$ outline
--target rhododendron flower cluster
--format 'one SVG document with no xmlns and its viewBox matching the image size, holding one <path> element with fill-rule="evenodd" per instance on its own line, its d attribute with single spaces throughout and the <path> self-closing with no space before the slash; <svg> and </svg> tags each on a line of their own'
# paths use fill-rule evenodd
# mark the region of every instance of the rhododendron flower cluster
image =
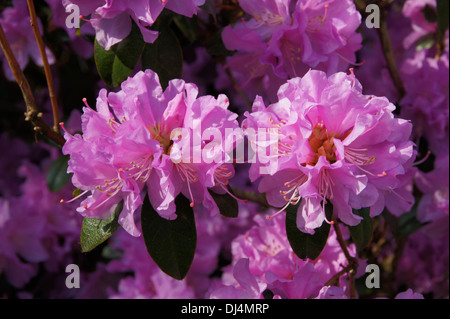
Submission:
<svg viewBox="0 0 450 319">
<path fill-rule="evenodd" d="M 153 43 L 158 36 L 158 32 L 147 28 L 152 26 L 165 7 L 179 14 L 191 17 L 196 14 L 199 6 L 204 4 L 205 0 L 141 0 L 137 1 L 123 0 L 62 0 L 64 7 L 70 10 L 71 5 L 77 5 L 82 16 L 90 16 L 89 20 L 84 19 L 89 22 L 95 30 L 97 41 L 107 50 L 127 37 L 131 30 L 133 20 L 139 28 L 145 42 Z"/>
<path fill-rule="evenodd" d="M 264 89 L 272 89 L 270 82 L 281 83 L 277 78 L 286 79 L 290 77 L 302 76 L 311 68 L 323 70 L 330 74 L 343 70 L 356 61 L 355 52 L 361 48 L 361 36 L 355 32 L 361 22 L 361 17 L 352 1 L 311 1 L 307 0 L 293 1 L 287 0 L 281 1 L 275 0 L 265 1 L 263 6 L 260 1 L 246 0 L 240 0 L 239 4 L 249 16 L 249 20 L 244 19 L 235 25 L 226 27 L 223 32 L 224 45 L 230 50 L 238 50 L 229 60 L 226 66 L 236 73 L 242 87 L 246 86 L 250 82 L 259 81 L 258 85 L 264 83 Z M 268 76 L 268 80 L 262 79 Z"/>
<path fill-rule="evenodd" d="M 437 59 L 429 57 L 423 58 L 419 58 L 421 65 L 414 65 L 414 61 L 409 60 L 403 67 L 404 72 L 409 75 L 405 79 L 405 86 L 408 92 L 402 100 L 404 107 L 402 110 L 402 116 L 413 121 L 415 134 L 416 138 L 425 137 L 430 145 L 430 150 L 436 154 L 448 152 L 449 112 L 449 93 L 447 88 L 449 87 L 448 75 L 449 65 L 449 56 L 447 51 L 441 58 Z M 443 80 L 439 81 L 434 80 L 438 78 Z"/>
<path fill-rule="evenodd" d="M 62 152 L 71 156 L 69 163 L 69 172 L 73 173 L 73 184 L 84 192 L 76 197 L 90 193 L 77 210 L 85 217 L 108 218 L 122 199 L 124 203 L 119 222 L 130 234 L 137 236 L 141 234 L 134 224 L 134 213 L 143 202 L 141 192 L 146 184 L 151 203 L 161 216 L 168 219 L 176 219 L 174 199 L 181 192 L 191 200 L 191 207 L 208 209 L 212 214 L 218 214 L 218 209 L 207 189 L 217 187 L 227 191 L 226 186 L 233 173 L 232 167 L 225 165 L 227 153 L 232 150 L 220 145 L 211 146 L 211 142 L 202 141 L 204 131 L 214 126 L 225 137 L 225 128 L 238 128 L 237 115 L 227 110 L 229 101 L 223 94 L 216 99 L 210 95 L 197 98 L 198 90 L 195 85 L 179 80 L 170 81 L 167 89 L 163 92 L 157 73 L 147 70 L 122 83 L 122 91 L 107 94 L 105 89 L 100 91 L 95 111 L 86 104 L 82 118 L 83 135 L 72 135 L 66 131 L 66 142 Z M 194 162 L 199 157 L 206 160 L 199 163 Z M 193 142 L 197 143 L 191 146 L 192 155 L 188 146 Z M 233 145 L 231 142 L 222 145 Z"/>
<path fill-rule="evenodd" d="M 262 299 L 266 288 L 275 294 L 274 298 L 303 299 L 314 297 L 324 298 L 327 294 L 320 291 L 324 284 L 335 275 L 346 262 L 345 258 L 336 240 L 335 234 L 330 234 L 330 239 L 319 258 L 315 260 L 301 260 L 293 252 L 287 240 L 284 226 L 285 220 L 281 218 L 275 218 L 269 221 L 261 215 L 256 215 L 254 219 L 255 225 L 244 234 L 237 236 L 231 245 L 233 256 L 233 261 L 223 275 L 223 283 L 212 286 L 210 293 L 211 298 L 241 298 Z M 355 255 L 355 246 L 350 246 L 350 252 Z M 345 296 L 345 291 L 339 290 L 340 295 Z M 344 278 L 340 279 L 344 282 Z"/>
<path fill-rule="evenodd" d="M 337 73 L 329 77 L 322 71 L 310 71 L 302 78 L 293 78 L 281 87 L 278 93 L 279 101 L 266 107 L 260 98 L 255 101 L 252 113 L 248 113 L 243 125 L 254 128 L 263 127 L 273 130 L 278 137 L 278 142 L 273 145 L 269 145 L 270 153 L 278 159 L 267 164 L 255 163 L 255 167 L 268 166 L 269 174 L 263 176 L 258 190 L 267 193 L 268 202 L 277 207 L 297 204 L 302 199 L 299 209 L 297 224 L 301 230 L 311 233 L 326 220 L 324 206 L 327 201 L 333 204 L 336 216 L 348 225 L 357 225 L 362 217 L 353 214 L 352 210 L 371 206 L 371 216 L 378 216 L 384 208 L 386 195 L 393 193 L 398 196 L 398 206 L 390 211 L 397 215 L 409 210 L 413 203 L 413 198 L 402 186 L 402 177 L 410 170 L 414 156 L 414 145 L 409 139 L 411 132 L 411 125 L 408 121 L 394 117 L 393 112 L 395 107 L 385 98 L 363 95 L 361 86 L 353 74 Z M 261 176 L 258 169 L 250 170 L 250 176 L 253 181 Z"/>
<path fill-rule="evenodd" d="M 150 305 L 145 315 L 161 309 L 166 316 L 240 314 L 282 318 L 297 311 L 279 299 L 449 299 L 449 0 L 368 1 L 344 0 L 0 0 L 0 150 L 0 299 L 185 299 L 182 303 Z M 228 302 L 216 307 L 217 299 L 260 299 L 254 302 Z M 213 299 L 207 306 L 191 299 Z"/>
</svg>

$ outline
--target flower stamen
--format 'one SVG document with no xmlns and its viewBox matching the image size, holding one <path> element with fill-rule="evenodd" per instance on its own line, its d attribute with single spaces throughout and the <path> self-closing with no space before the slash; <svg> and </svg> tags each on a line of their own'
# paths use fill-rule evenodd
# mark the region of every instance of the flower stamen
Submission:
<svg viewBox="0 0 450 319">
<path fill-rule="evenodd" d="M 198 175 L 196 171 L 190 167 L 183 163 L 179 163 L 175 165 L 177 169 L 183 182 L 187 182 L 188 191 L 191 198 L 191 200 L 190 207 L 194 207 L 194 200 L 191 189 L 190 184 L 198 181 Z"/>
</svg>

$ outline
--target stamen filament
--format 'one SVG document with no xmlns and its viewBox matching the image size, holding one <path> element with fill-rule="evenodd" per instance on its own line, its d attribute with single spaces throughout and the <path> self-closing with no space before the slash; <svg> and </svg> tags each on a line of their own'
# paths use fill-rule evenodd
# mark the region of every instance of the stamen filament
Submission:
<svg viewBox="0 0 450 319">
<path fill-rule="evenodd" d="M 76 200 L 86 194 L 89 190 L 87 190 L 83 192 L 77 196 L 67 201 L 63 199 L 60 200 L 60 203 L 70 203 Z"/>
</svg>

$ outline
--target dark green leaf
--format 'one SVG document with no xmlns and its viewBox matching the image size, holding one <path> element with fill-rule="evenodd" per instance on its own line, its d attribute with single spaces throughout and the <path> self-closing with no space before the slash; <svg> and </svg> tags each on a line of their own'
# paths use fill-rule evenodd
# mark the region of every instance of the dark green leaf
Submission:
<svg viewBox="0 0 450 319">
<path fill-rule="evenodd" d="M 415 203 L 410 212 L 405 213 L 398 217 L 397 217 L 392 214 L 386 209 L 383 211 L 382 215 L 385 219 L 392 230 L 393 233 L 396 238 L 403 238 L 408 236 L 419 230 L 421 228 L 427 224 L 425 223 L 421 223 L 417 218 L 417 209 L 418 203 Z"/>
<path fill-rule="evenodd" d="M 142 70 L 150 69 L 158 74 L 162 87 L 166 88 L 170 80 L 182 77 L 183 63 L 183 55 L 181 47 L 177 37 L 168 24 L 163 22 L 159 26 L 159 36 L 153 44 L 147 43 L 142 55 Z"/>
<path fill-rule="evenodd" d="M 191 44 L 195 42 L 197 38 L 197 28 L 198 28 L 196 15 L 192 18 L 187 17 L 182 15 L 178 15 L 173 18 L 174 23 L 183 35 Z"/>
<path fill-rule="evenodd" d="M 349 227 L 352 239 L 355 244 L 357 248 L 358 253 L 361 253 L 364 248 L 368 245 L 372 237 L 373 229 L 373 222 L 370 216 L 370 208 L 363 208 L 359 210 L 353 210 L 353 213 L 364 218 L 358 225 Z"/>
<path fill-rule="evenodd" d="M 412 207 L 411 211 L 403 214 L 398 218 L 398 236 L 401 237 L 406 237 L 414 233 L 424 226 L 425 226 L 425 224 L 420 222 L 417 218 L 417 204 L 416 204 Z"/>
<path fill-rule="evenodd" d="M 115 208 L 114 212 L 108 220 L 105 220 L 93 218 L 84 218 L 83 220 L 80 239 L 81 244 L 82 252 L 86 252 L 90 251 L 104 242 L 116 231 L 119 227 L 118 219 L 123 207 L 123 200 Z"/>
<path fill-rule="evenodd" d="M 142 35 L 137 25 L 133 21 L 131 32 L 125 39 L 111 47 L 107 52 L 97 41 L 95 41 L 94 54 L 98 72 L 105 83 L 112 88 L 116 88 L 131 75 L 141 56 L 145 43 L 143 40 Z"/>
<path fill-rule="evenodd" d="M 196 248 L 197 237 L 194 214 L 189 201 L 181 194 L 175 199 L 177 219 L 173 220 L 167 220 L 163 218 L 154 210 L 149 201 L 148 197 L 145 198 L 142 208 L 141 214 L 142 232 L 147 249 L 151 257 L 163 272 L 178 280 L 182 280 L 188 272 L 193 260 Z"/>
<path fill-rule="evenodd" d="M 210 190 L 209 191 L 209 192 L 213 198 L 219 208 L 220 214 L 226 217 L 233 218 L 238 218 L 239 208 L 237 200 L 230 195 L 228 194 L 218 194 Z"/>
<path fill-rule="evenodd" d="M 437 20 L 438 24 L 439 42 L 443 41 L 447 28 L 448 30 L 449 24 L 449 0 L 437 0 Z"/>
<path fill-rule="evenodd" d="M 230 56 L 234 54 L 234 51 L 231 51 L 226 48 L 223 42 L 221 32 L 218 32 L 210 39 L 206 45 L 206 49 L 209 54 L 215 56 Z"/>
<path fill-rule="evenodd" d="M 47 181 L 47 185 L 50 191 L 55 193 L 61 190 L 66 184 L 69 180 L 71 178 L 72 174 L 67 173 L 68 166 L 68 162 L 71 156 L 67 155 L 63 155 L 53 162 L 48 171 L 46 181 Z"/>
<path fill-rule="evenodd" d="M 435 9 L 436 8 L 434 8 L 428 4 L 421 10 L 426 20 L 431 23 L 437 22 L 437 13 Z"/>
<path fill-rule="evenodd" d="M 320 254 L 325 246 L 329 235 L 330 228 L 330 224 L 323 222 L 322 226 L 315 230 L 313 235 L 305 233 L 299 230 L 297 226 L 297 213 L 300 203 L 295 206 L 291 205 L 287 207 L 286 222 L 286 227 L 287 237 L 293 250 L 298 257 L 302 259 L 306 259 L 308 258 L 312 260 L 316 259 Z M 328 220 L 332 219 L 333 208 L 331 203 L 327 203 L 325 206 L 326 215 Z"/>
</svg>

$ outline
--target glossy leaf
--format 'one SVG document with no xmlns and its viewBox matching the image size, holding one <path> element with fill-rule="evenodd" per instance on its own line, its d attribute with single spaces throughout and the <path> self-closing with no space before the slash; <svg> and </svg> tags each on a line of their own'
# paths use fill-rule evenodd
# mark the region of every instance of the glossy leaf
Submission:
<svg viewBox="0 0 450 319">
<path fill-rule="evenodd" d="M 398 233 L 397 233 L 399 237 L 406 237 L 414 233 L 427 224 L 425 223 L 420 222 L 417 218 L 417 204 L 412 207 L 411 211 L 408 212 L 401 215 L 398 219 Z"/>
<path fill-rule="evenodd" d="M 210 190 L 209 191 L 209 192 L 213 198 L 217 205 L 219 209 L 221 215 L 226 217 L 233 218 L 238 218 L 239 208 L 237 200 L 230 195 L 228 194 L 218 194 Z"/>
<path fill-rule="evenodd" d="M 449 0 L 437 0 L 437 19 L 438 27 L 439 41 L 443 41 L 446 31 L 449 27 Z"/>
<path fill-rule="evenodd" d="M 198 28 L 197 19 L 195 16 L 192 18 L 180 15 L 178 15 L 173 18 L 173 22 L 174 22 L 178 29 L 188 41 L 191 44 L 195 42 L 197 38 L 197 30 Z"/>
<path fill-rule="evenodd" d="M 368 245 L 372 237 L 373 229 L 373 221 L 370 215 L 370 208 L 363 208 L 359 210 L 353 210 L 353 214 L 363 217 L 363 219 L 358 225 L 349 227 L 350 233 L 353 240 L 357 248 L 358 253 L 361 253 L 364 248 Z"/>
<path fill-rule="evenodd" d="M 84 218 L 83 220 L 80 239 L 81 244 L 82 252 L 87 252 L 92 250 L 107 240 L 119 227 L 118 219 L 121 212 L 123 208 L 123 200 L 115 208 L 114 212 L 108 220 L 104 220 L 95 218 Z"/>
<path fill-rule="evenodd" d="M 96 40 L 94 47 L 94 54 L 96 66 L 100 76 L 107 85 L 113 88 L 119 87 L 121 83 L 131 75 L 139 60 L 143 51 L 145 43 L 143 40 L 141 32 L 134 22 L 129 35 L 125 39 L 111 47 L 111 50 L 105 50 Z"/>
<path fill-rule="evenodd" d="M 316 229 L 313 235 L 305 233 L 299 230 L 297 226 L 297 213 L 300 203 L 294 206 L 292 205 L 288 206 L 286 217 L 286 229 L 288 240 L 294 252 L 299 258 L 304 259 L 308 258 L 312 260 L 317 259 L 325 246 L 330 232 L 330 224 L 323 222 L 322 226 Z M 329 220 L 332 218 L 332 210 L 333 212 L 332 204 L 328 203 L 325 206 L 326 215 Z"/>
<path fill-rule="evenodd" d="M 188 272 L 193 260 L 196 248 L 197 238 L 194 214 L 189 201 L 181 194 L 175 199 L 177 219 L 173 220 L 167 220 L 163 218 L 153 209 L 147 196 L 143 204 L 141 214 L 142 232 L 147 249 L 151 257 L 160 268 L 164 272 L 175 279 L 182 280 Z"/>
<path fill-rule="evenodd" d="M 68 166 L 68 162 L 71 156 L 67 155 L 63 155 L 54 161 L 50 167 L 46 177 L 47 185 L 50 191 L 55 193 L 61 190 L 67 183 L 71 179 L 72 174 L 67 173 Z"/>
<path fill-rule="evenodd" d="M 206 49 L 209 54 L 215 56 L 230 56 L 234 54 L 235 52 L 227 49 L 224 44 L 223 41 L 221 32 L 217 32 L 217 33 L 213 35 L 206 45 Z"/>
<path fill-rule="evenodd" d="M 147 43 L 142 55 L 142 70 L 150 69 L 157 73 L 161 84 L 163 88 L 166 88 L 170 80 L 182 77 L 183 63 L 183 55 L 181 46 L 175 33 L 174 33 L 167 22 L 162 22 L 157 30 L 160 34 L 153 44 Z"/>
</svg>

